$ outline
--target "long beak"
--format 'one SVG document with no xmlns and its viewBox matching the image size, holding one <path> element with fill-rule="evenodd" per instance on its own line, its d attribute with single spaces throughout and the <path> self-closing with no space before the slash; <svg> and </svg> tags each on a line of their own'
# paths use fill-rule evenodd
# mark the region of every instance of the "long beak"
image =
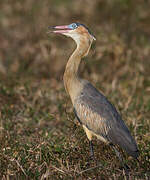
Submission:
<svg viewBox="0 0 150 180">
<path fill-rule="evenodd" d="M 47 32 L 49 33 L 50 32 L 62 34 L 65 33 L 67 33 L 71 30 L 73 30 L 67 26 L 69 25 L 66 25 L 62 26 L 50 26 L 47 28 L 51 30 Z"/>
</svg>

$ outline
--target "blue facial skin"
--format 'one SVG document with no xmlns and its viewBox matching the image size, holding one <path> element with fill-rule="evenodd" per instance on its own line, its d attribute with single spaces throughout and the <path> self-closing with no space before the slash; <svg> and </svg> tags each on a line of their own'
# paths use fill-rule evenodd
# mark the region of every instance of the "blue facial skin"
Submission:
<svg viewBox="0 0 150 180">
<path fill-rule="evenodd" d="M 73 23 L 68 26 L 68 27 L 73 30 L 80 26 L 82 26 L 88 30 L 86 31 L 90 32 L 88 33 L 93 36 L 89 29 L 83 24 L 77 23 Z"/>
<path fill-rule="evenodd" d="M 77 23 L 73 23 L 68 26 L 68 27 L 73 30 L 77 28 L 78 26 L 78 24 Z"/>
</svg>

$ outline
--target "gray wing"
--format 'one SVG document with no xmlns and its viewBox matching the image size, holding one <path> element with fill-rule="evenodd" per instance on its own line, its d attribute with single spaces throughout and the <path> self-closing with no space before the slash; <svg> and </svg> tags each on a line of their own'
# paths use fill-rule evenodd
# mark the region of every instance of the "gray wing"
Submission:
<svg viewBox="0 0 150 180">
<path fill-rule="evenodd" d="M 137 146 L 135 141 L 131 135 L 127 127 L 115 108 L 107 99 L 104 95 L 103 95 L 95 88 L 89 83 L 86 83 L 82 91 L 75 101 L 74 106 L 77 115 L 80 120 L 80 122 L 84 125 L 90 130 L 94 132 L 96 134 L 101 136 L 111 143 L 116 144 L 120 146 L 131 155 L 135 157 L 139 156 L 138 155 L 137 151 Z"/>
</svg>

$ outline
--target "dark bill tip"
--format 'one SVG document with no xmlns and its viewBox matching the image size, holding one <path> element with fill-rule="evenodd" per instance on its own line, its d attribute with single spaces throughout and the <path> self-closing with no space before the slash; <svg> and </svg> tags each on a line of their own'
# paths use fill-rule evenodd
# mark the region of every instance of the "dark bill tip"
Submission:
<svg viewBox="0 0 150 180">
<path fill-rule="evenodd" d="M 48 26 L 48 29 L 50 29 L 54 30 L 56 26 Z"/>
</svg>

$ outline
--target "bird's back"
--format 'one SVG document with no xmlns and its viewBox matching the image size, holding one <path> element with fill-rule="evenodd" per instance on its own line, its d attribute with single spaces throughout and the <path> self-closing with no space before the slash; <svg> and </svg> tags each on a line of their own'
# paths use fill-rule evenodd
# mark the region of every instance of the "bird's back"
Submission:
<svg viewBox="0 0 150 180">
<path fill-rule="evenodd" d="M 108 101 L 106 97 L 102 94 L 87 81 L 83 81 L 84 86 L 83 87 L 82 91 L 80 93 L 76 98 L 74 102 L 74 107 L 77 115 L 80 120 L 80 122 L 96 135 L 100 136 L 110 143 L 116 144 L 123 148 L 127 153 L 136 158 L 138 157 L 138 151 L 136 143 L 134 139 L 131 135 L 127 127 L 121 117 L 118 113 L 114 106 Z"/>
</svg>

